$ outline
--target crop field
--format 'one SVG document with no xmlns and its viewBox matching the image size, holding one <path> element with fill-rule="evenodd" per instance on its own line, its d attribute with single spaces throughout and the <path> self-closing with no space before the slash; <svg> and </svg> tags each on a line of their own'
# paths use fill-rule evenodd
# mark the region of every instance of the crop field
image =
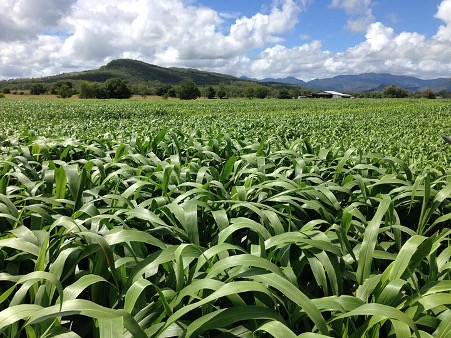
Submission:
<svg viewBox="0 0 451 338">
<path fill-rule="evenodd" d="M 451 147 L 440 136 L 451 133 L 451 101 L 444 100 L 262 100 L 132 101 L 0 99 L 0 336 L 5 337 L 440 337 L 451 337 L 451 167 Z"/>
</svg>

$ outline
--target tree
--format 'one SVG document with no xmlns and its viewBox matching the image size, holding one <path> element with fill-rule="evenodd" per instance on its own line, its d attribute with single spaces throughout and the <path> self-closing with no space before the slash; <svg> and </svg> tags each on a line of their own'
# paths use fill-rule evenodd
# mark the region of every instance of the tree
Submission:
<svg viewBox="0 0 451 338">
<path fill-rule="evenodd" d="M 245 88 L 243 92 L 244 96 L 249 99 L 254 98 L 256 95 L 256 90 L 254 86 L 249 86 Z"/>
<path fill-rule="evenodd" d="M 131 97 L 132 93 L 130 89 L 127 85 L 125 81 L 120 78 L 116 77 L 117 78 L 112 78 L 107 80 L 104 84 L 105 91 L 107 98 L 123 99 L 127 99 Z"/>
<path fill-rule="evenodd" d="M 291 97 L 291 96 L 288 90 L 286 89 L 282 89 L 278 91 L 278 99 L 290 99 Z"/>
<path fill-rule="evenodd" d="M 60 80 L 52 84 L 50 92 L 55 95 L 56 95 L 61 98 L 70 98 L 75 92 L 71 81 L 64 80 Z"/>
<path fill-rule="evenodd" d="M 176 90 L 178 98 L 182 100 L 190 100 L 198 98 L 201 94 L 199 89 L 196 84 L 192 81 L 187 79 L 188 80 L 184 80 L 177 86 Z"/>
<path fill-rule="evenodd" d="M 437 93 L 438 98 L 439 97 L 444 98 L 451 98 L 451 92 L 449 91 L 442 90 Z M 5 89 L 4 92 L 6 95 Z"/>
<path fill-rule="evenodd" d="M 264 86 L 257 86 L 257 88 L 255 90 L 255 96 L 260 99 L 263 99 L 267 97 L 270 91 L 270 89 L 268 87 Z"/>
<path fill-rule="evenodd" d="M 102 98 L 106 95 L 102 95 L 102 90 L 100 85 L 96 83 L 85 81 L 79 83 L 78 88 L 78 95 L 80 99 L 98 98 Z"/>
<path fill-rule="evenodd" d="M 434 92 L 430 89 L 427 89 L 423 91 L 420 94 L 420 96 L 423 98 L 432 99 L 436 99 L 436 96 Z"/>
<path fill-rule="evenodd" d="M 140 83 L 136 83 L 131 85 L 130 87 L 132 94 L 137 95 L 139 95 L 146 99 L 147 95 L 151 95 L 151 90 L 147 84 L 147 83 L 142 82 Z"/>
<path fill-rule="evenodd" d="M 155 93 L 158 96 L 165 96 L 168 92 L 170 90 L 173 88 L 171 85 L 167 84 L 162 84 L 158 86 L 157 87 Z M 169 95 L 168 96 L 169 98 Z"/>
<path fill-rule="evenodd" d="M 220 99 L 225 98 L 226 98 L 227 94 L 226 91 L 225 86 L 224 84 L 220 84 L 216 92 L 216 94 Z"/>
<path fill-rule="evenodd" d="M 32 84 L 30 91 L 31 94 L 34 95 L 38 95 L 45 94 L 47 91 L 47 89 L 45 85 L 41 83 L 34 83 L 36 84 Z"/>
<path fill-rule="evenodd" d="M 393 85 L 384 88 L 383 90 L 383 94 L 382 94 L 384 98 L 404 98 L 409 96 L 409 92 L 406 90 L 398 87 L 394 84 L 391 84 Z"/>
<path fill-rule="evenodd" d="M 206 93 L 206 97 L 209 99 L 214 99 L 216 95 L 216 92 L 213 86 L 209 86 L 208 88 L 207 86 Z"/>
</svg>

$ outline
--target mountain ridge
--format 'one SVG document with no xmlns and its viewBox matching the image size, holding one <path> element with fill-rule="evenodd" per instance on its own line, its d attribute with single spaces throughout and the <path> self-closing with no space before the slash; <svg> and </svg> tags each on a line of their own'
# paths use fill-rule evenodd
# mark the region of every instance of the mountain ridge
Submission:
<svg viewBox="0 0 451 338">
<path fill-rule="evenodd" d="M 409 91 L 416 92 L 429 88 L 436 92 L 443 91 L 451 91 L 451 78 L 440 78 L 425 80 L 411 76 L 395 75 L 387 73 L 364 73 L 356 75 L 338 75 L 330 78 L 316 79 L 309 81 L 303 81 L 292 76 L 284 78 L 271 78 L 257 79 L 244 76 L 240 77 L 190 68 L 163 67 L 131 59 L 115 59 L 97 69 L 61 74 L 39 78 L 6 80 L 0 83 L 40 82 L 49 83 L 62 80 L 103 82 L 114 77 L 119 77 L 131 84 L 150 81 L 158 81 L 171 85 L 176 84 L 185 79 L 190 79 L 198 85 L 218 85 L 222 83 L 228 84 L 234 82 L 246 82 L 251 81 L 261 83 L 295 85 L 314 90 L 332 90 L 350 92 L 381 91 L 384 87 L 394 84 Z"/>
<path fill-rule="evenodd" d="M 48 83 L 61 80 L 84 81 L 103 82 L 111 78 L 119 77 L 131 84 L 135 83 L 151 81 L 158 81 L 169 84 L 176 84 L 188 78 L 200 85 L 218 84 L 223 82 L 240 81 L 239 78 L 229 75 L 211 72 L 203 71 L 191 68 L 162 67 L 137 60 L 127 59 L 115 59 L 97 69 L 66 73 L 38 78 L 9 80 L 8 82 L 41 82 Z"/>
<path fill-rule="evenodd" d="M 280 79 L 268 78 L 261 79 L 256 81 L 263 83 L 268 82 L 276 82 L 296 84 L 309 88 L 313 88 L 321 90 L 327 90 L 329 89 L 355 92 L 376 91 L 380 91 L 385 87 L 394 84 L 400 87 L 414 92 L 423 90 L 428 88 L 437 91 L 443 90 L 447 91 L 451 91 L 451 78 L 440 78 L 424 80 L 413 76 L 395 75 L 387 73 L 364 73 L 356 75 L 338 75 L 330 78 L 316 79 L 307 82 L 291 77 L 284 78 Z"/>
</svg>

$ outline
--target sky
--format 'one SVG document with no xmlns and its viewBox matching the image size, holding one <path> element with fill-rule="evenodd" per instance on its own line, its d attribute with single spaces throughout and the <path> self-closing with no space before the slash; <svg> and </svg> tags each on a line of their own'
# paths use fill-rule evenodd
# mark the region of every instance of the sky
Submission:
<svg viewBox="0 0 451 338">
<path fill-rule="evenodd" d="M 239 76 L 258 78 L 282 78 L 292 76 L 306 81 L 346 74 L 357 74 L 371 72 L 413 76 L 425 79 L 451 76 L 451 0 L 189 0 L 0 0 L 0 79 L 49 76 L 67 72 L 95 69 L 115 59 L 130 58 L 165 67 L 186 67 Z"/>
</svg>

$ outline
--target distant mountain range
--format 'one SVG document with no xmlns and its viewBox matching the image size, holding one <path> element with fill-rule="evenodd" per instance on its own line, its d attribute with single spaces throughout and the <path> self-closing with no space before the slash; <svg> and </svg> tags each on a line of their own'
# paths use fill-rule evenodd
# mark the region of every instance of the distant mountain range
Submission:
<svg viewBox="0 0 451 338">
<path fill-rule="evenodd" d="M 267 78 L 261 80 L 245 77 L 240 78 L 229 75 L 186 68 L 162 67 L 135 60 L 125 59 L 117 59 L 95 70 L 67 73 L 41 78 L 8 80 L 9 83 L 32 82 L 54 82 L 60 80 L 81 80 L 102 82 L 114 77 L 119 77 L 131 84 L 150 81 L 158 81 L 169 84 L 176 84 L 185 79 L 190 79 L 199 85 L 217 85 L 221 83 L 228 83 L 252 81 L 269 84 L 273 87 L 284 85 L 295 85 L 316 90 L 330 90 L 350 92 L 379 91 L 392 84 L 410 91 L 418 91 L 429 88 L 437 92 L 442 91 L 451 91 L 451 78 L 440 78 L 429 80 L 423 80 L 415 77 L 373 73 L 368 73 L 357 75 L 341 75 L 330 78 L 318 79 L 306 82 L 294 77 L 289 77 L 281 79 Z"/>
<path fill-rule="evenodd" d="M 437 92 L 442 90 L 451 91 L 451 78 L 440 78 L 427 80 L 423 80 L 415 77 L 407 76 L 401 76 L 383 73 L 366 73 L 358 75 L 339 75 L 331 78 L 317 79 L 306 82 L 293 77 L 289 77 L 280 79 L 268 78 L 258 80 L 250 78 L 245 79 L 266 83 L 280 83 L 295 84 L 304 87 L 322 90 L 350 91 L 351 92 L 378 91 L 382 90 L 387 86 L 394 84 L 410 91 L 419 91 L 429 88 Z"/>
</svg>

